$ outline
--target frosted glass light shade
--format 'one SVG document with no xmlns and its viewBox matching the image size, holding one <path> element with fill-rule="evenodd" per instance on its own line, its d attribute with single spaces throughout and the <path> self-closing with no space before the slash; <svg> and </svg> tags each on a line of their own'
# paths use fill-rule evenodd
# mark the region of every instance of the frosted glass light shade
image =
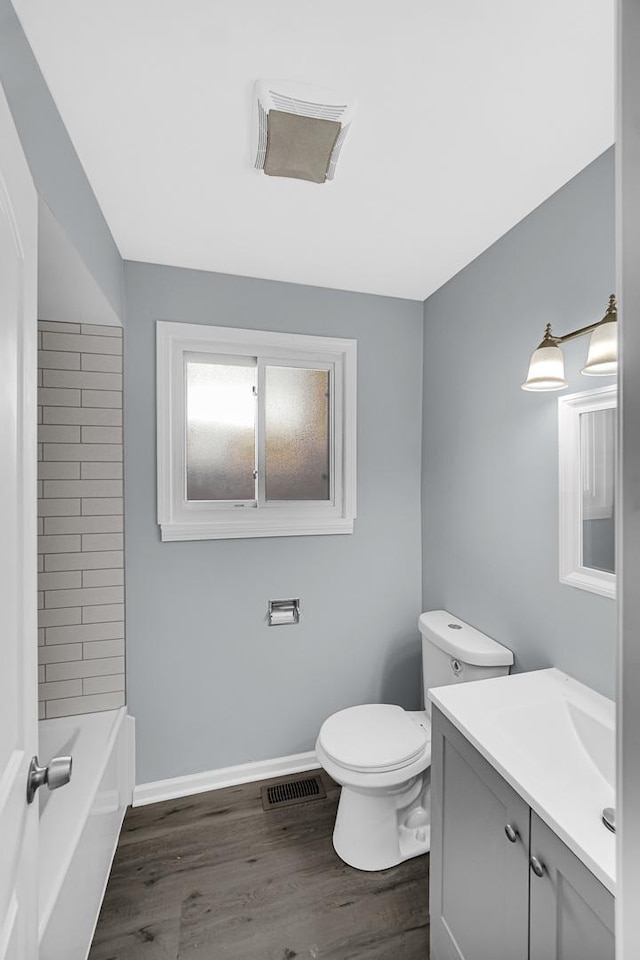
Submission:
<svg viewBox="0 0 640 960">
<path fill-rule="evenodd" d="M 526 382 L 522 386 L 522 390 L 533 391 L 551 391 L 564 389 L 568 384 L 564 377 L 564 360 L 562 351 L 558 345 L 539 346 L 533 353 Z"/>
<path fill-rule="evenodd" d="M 613 375 L 617 374 L 617 322 L 610 320 L 597 326 L 591 335 L 586 365 L 581 372 L 586 375 L 602 376 Z"/>
</svg>

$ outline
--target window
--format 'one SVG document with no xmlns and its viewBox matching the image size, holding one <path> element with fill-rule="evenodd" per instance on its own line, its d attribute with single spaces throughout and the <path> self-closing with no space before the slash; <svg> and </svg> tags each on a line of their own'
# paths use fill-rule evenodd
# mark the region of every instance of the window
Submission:
<svg viewBox="0 0 640 960">
<path fill-rule="evenodd" d="M 158 521 L 163 540 L 177 540 L 344 533 L 352 533 L 355 514 L 355 473 L 356 341 L 350 340 L 158 321 L 157 338 Z"/>
</svg>

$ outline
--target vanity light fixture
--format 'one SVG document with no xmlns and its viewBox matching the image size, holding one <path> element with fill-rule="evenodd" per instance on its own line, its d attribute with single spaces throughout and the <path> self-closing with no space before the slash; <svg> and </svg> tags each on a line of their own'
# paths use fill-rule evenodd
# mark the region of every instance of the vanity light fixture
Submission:
<svg viewBox="0 0 640 960">
<path fill-rule="evenodd" d="M 591 337 L 586 364 L 581 371 L 584 375 L 609 376 L 617 374 L 617 309 L 615 296 L 611 295 L 606 313 L 599 321 L 560 337 L 555 336 L 551 330 L 551 324 L 546 325 L 544 337 L 532 356 L 526 382 L 522 385 L 522 389 L 530 391 L 551 391 L 565 389 L 568 384 L 564 376 L 564 359 L 560 344 L 590 333 Z"/>
</svg>

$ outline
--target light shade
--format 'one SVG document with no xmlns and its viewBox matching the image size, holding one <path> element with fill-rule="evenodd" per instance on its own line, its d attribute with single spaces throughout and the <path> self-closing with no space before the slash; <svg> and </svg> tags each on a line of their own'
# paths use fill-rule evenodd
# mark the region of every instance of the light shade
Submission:
<svg viewBox="0 0 640 960">
<path fill-rule="evenodd" d="M 533 353 L 526 382 L 522 385 L 522 389 L 530 391 L 551 391 L 565 389 L 568 384 L 564 377 L 564 360 L 562 351 L 558 345 L 540 345 Z"/>
<path fill-rule="evenodd" d="M 596 327 L 591 335 L 586 365 L 581 371 L 582 374 L 600 376 L 615 375 L 617 371 L 617 322 L 613 319 L 601 323 Z"/>
</svg>

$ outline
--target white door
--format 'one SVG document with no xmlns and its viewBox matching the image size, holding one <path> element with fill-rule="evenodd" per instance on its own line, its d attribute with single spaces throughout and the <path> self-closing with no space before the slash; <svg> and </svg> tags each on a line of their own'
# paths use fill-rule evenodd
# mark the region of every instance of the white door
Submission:
<svg viewBox="0 0 640 960">
<path fill-rule="evenodd" d="M 37 748 L 36 446 L 36 387 L 37 197 L 4 94 L 0 86 L 0 497 L 2 529 L 0 533 L 0 960 L 37 960 L 37 850 L 38 802 L 27 805 L 26 792 L 29 763 Z"/>
</svg>

